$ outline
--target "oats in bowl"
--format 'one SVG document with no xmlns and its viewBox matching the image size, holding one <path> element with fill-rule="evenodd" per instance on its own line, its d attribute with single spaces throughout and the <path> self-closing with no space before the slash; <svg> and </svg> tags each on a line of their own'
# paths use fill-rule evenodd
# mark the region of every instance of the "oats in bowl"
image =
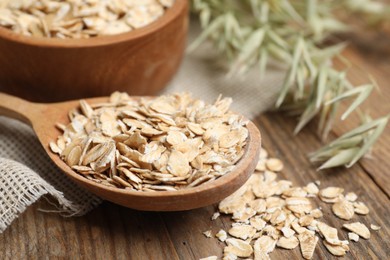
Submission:
<svg viewBox="0 0 390 260">
<path fill-rule="evenodd" d="M 68 0 L 64 1 L 54 0 L 44 0 L 32 1 L 13 0 L 0 2 L 0 26 L 11 29 L 13 31 L 28 36 L 32 36 L 54 38 L 87 38 L 102 35 L 110 35 L 123 33 L 143 27 L 155 21 L 164 14 L 165 10 L 173 5 L 174 0 L 145 0 L 141 1 L 137 0 Z"/>
<path fill-rule="evenodd" d="M 86 29 L 86 26 L 98 26 L 94 14 L 72 18 L 68 23 L 66 15 L 61 21 L 54 21 L 57 25 L 46 26 L 47 30 L 43 37 L 36 37 L 13 31 L 10 24 L 14 23 L 16 27 L 28 28 L 30 24 L 23 22 L 19 24 L 11 19 L 0 19 L 0 91 L 33 101 L 44 103 L 78 99 L 88 97 L 107 96 L 116 91 L 126 92 L 132 95 L 155 95 L 166 86 L 176 72 L 181 62 L 186 44 L 188 25 L 188 0 L 175 0 L 172 6 L 164 9 L 164 13 L 155 21 L 146 26 L 123 33 L 91 37 L 87 34 L 95 35 L 97 30 Z M 105 7 L 110 3 L 118 3 L 124 0 L 96 1 L 83 1 L 86 4 L 78 9 L 89 8 L 93 5 L 103 6 L 100 13 L 113 14 L 113 8 Z M 14 5 L 21 2 L 29 4 L 34 2 L 38 5 L 41 1 L 23 0 L 25 1 L 0 1 L 0 17 L 4 17 L 4 13 L 9 13 L 10 9 L 4 7 L 9 4 Z M 118 15 L 107 15 L 107 21 L 115 23 L 130 13 L 124 16 Z M 135 1 L 126 1 L 146 5 L 151 3 L 160 4 L 155 0 L 150 0 Z M 45 0 L 44 3 L 70 3 L 70 1 Z M 34 16 L 44 15 L 47 19 L 43 10 L 34 12 Z M 123 26 L 119 25 L 113 27 L 118 33 Z M 38 23 L 34 30 L 40 30 L 44 27 Z M 68 11 L 68 16 L 73 17 L 73 11 Z M 45 21 L 35 17 L 34 21 Z M 81 0 L 73 0 L 72 4 Z M 59 28 L 58 23 L 64 26 Z M 17 10 L 18 14 L 24 13 Z M 32 14 L 23 17 L 30 17 Z M 3 27 L 8 24 L 8 28 Z"/>
</svg>

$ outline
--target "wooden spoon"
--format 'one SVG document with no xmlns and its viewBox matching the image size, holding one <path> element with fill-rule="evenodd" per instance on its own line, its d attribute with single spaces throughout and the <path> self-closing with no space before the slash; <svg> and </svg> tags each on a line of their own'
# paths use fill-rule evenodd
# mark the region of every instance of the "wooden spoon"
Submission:
<svg viewBox="0 0 390 260">
<path fill-rule="evenodd" d="M 133 209 L 155 211 L 170 211 L 187 210 L 206 206 L 220 201 L 235 191 L 245 183 L 254 170 L 258 160 L 261 142 L 260 132 L 252 122 L 248 123 L 249 137 L 245 150 L 245 153 L 233 171 L 211 182 L 196 187 L 175 191 L 164 191 L 148 192 L 134 191 L 110 187 L 89 180 L 72 170 L 66 163 L 62 161 L 58 155 L 50 151 L 49 142 L 56 140 L 61 133 L 55 126 L 56 123 L 68 124 L 69 120 L 67 116 L 68 111 L 79 106 L 79 101 L 72 101 L 48 104 L 38 103 L 34 103 L 12 96 L 6 94 L 0 93 L 0 115 L 4 115 L 9 117 L 14 118 L 31 125 L 45 150 L 54 163 L 71 179 L 79 185 L 100 197 L 107 200 Z M 108 100 L 108 97 L 86 99 L 89 104 L 104 102 Z"/>
</svg>

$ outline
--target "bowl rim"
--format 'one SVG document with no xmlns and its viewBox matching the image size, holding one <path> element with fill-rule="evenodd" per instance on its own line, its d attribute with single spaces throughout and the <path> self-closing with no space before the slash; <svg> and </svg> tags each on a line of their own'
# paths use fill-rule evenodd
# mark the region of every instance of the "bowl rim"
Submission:
<svg viewBox="0 0 390 260">
<path fill-rule="evenodd" d="M 148 36 L 155 33 L 166 26 L 171 23 L 184 12 L 187 12 L 188 8 L 188 0 L 175 0 L 174 5 L 168 8 L 162 16 L 147 26 L 124 33 L 112 35 L 106 35 L 81 39 L 66 39 L 39 37 L 28 36 L 21 34 L 0 26 L 0 39 L 5 39 L 17 43 L 34 46 L 45 47 L 70 48 L 76 48 L 89 47 L 102 46 L 134 40 Z"/>
</svg>

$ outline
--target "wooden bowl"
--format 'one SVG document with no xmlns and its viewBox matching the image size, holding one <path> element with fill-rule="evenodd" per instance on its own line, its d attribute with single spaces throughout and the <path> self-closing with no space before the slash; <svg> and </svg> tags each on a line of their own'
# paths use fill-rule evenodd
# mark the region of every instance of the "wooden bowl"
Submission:
<svg viewBox="0 0 390 260">
<path fill-rule="evenodd" d="M 18 34 L 4 28 L 0 28 L 0 90 L 32 101 L 47 102 L 66 100 L 97 96 L 106 96 L 115 91 L 125 91 L 132 95 L 153 95 L 166 86 L 177 70 L 182 59 L 185 47 L 188 25 L 188 0 L 176 0 L 175 4 L 161 17 L 155 22 L 143 28 L 126 33 L 110 36 L 103 36 L 86 39 L 59 39 L 31 37 Z"/>
</svg>

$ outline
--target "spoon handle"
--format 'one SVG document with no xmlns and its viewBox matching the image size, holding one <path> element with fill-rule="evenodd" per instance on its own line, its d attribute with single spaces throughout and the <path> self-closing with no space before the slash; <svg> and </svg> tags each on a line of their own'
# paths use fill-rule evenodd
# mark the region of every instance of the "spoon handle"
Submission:
<svg viewBox="0 0 390 260">
<path fill-rule="evenodd" d="M 31 120 L 35 114 L 36 115 L 39 110 L 39 104 L 33 103 L 17 97 L 7 94 L 0 92 L 0 115 L 4 115 L 4 116 L 16 119 L 30 125 L 32 124 Z"/>
</svg>

